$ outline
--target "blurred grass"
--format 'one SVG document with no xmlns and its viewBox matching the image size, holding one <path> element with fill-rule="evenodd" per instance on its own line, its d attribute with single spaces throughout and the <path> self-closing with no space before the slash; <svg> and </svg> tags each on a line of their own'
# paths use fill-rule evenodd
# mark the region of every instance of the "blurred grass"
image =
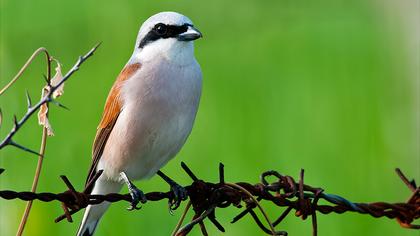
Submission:
<svg viewBox="0 0 420 236">
<path fill-rule="evenodd" d="M 79 55 L 86 52 L 98 41 L 104 42 L 98 51 L 66 85 L 65 94 L 61 100 L 71 111 L 52 108 L 51 120 L 56 136 L 49 140 L 44 168 L 40 181 L 39 191 L 61 192 L 65 188 L 57 176 L 66 174 L 78 188 L 82 187 L 90 161 L 90 148 L 108 90 L 131 53 L 139 25 L 148 17 L 156 12 L 168 10 L 178 11 L 190 17 L 204 34 L 204 38 L 196 42 L 196 55 L 202 67 L 204 78 L 203 96 L 195 126 L 189 140 L 176 159 L 165 166 L 164 171 L 182 184 L 189 184 L 189 179 L 180 169 L 179 163 L 183 159 L 202 179 L 217 180 L 217 163 L 225 162 L 228 181 L 258 181 L 258 174 L 265 170 L 276 169 L 283 173 L 297 176 L 300 168 L 305 168 L 307 182 L 356 201 L 405 201 L 410 194 L 393 172 L 394 167 L 401 167 L 410 177 L 420 178 L 419 138 L 419 96 L 418 49 L 406 43 L 412 36 L 404 19 L 411 3 L 418 8 L 418 1 L 404 1 L 406 8 L 393 9 L 389 1 L 314 1 L 270 0 L 225 1 L 215 0 L 210 2 L 188 1 L 118 1 L 106 3 L 102 1 L 21 1 L 0 0 L 0 84 L 4 85 L 17 71 L 31 53 L 40 46 L 46 47 L 52 55 L 61 61 L 65 70 L 70 68 Z M 114 204 L 104 218 L 97 235 L 169 235 L 181 212 L 172 217 L 168 214 L 165 202 L 147 204 L 139 212 L 127 212 L 125 203 Z M 386 219 L 376 219 L 355 214 L 319 216 L 320 235 L 419 235 L 414 231 L 401 229 L 396 222 Z M 42 86 L 43 61 L 39 58 L 21 80 L 0 100 L 5 120 L 0 133 L 2 138 L 11 126 L 11 118 L 14 113 L 21 115 L 26 107 L 24 93 L 26 88 L 36 99 Z M 29 190 L 37 158 L 11 148 L 0 151 L 0 166 L 6 169 L 0 180 L 0 189 Z M 53 223 L 53 219 L 62 212 L 60 205 L 36 202 L 26 227 L 26 235 L 73 235 L 82 214 L 74 216 L 76 223 Z M 0 235 L 14 235 L 24 208 L 24 202 L 1 200 L 0 205 Z M 226 235 L 263 235 L 248 217 L 233 226 L 228 223 L 238 211 L 234 209 L 218 210 L 218 215 L 227 229 Z M 41 129 L 33 118 L 17 137 L 18 141 L 34 149 L 38 148 Z M 280 227 L 293 235 L 309 235 L 311 230 L 310 222 L 290 217 Z M 137 183 L 146 191 L 166 190 L 167 186 L 158 178 Z M 274 219 L 279 213 L 277 208 L 266 206 Z M 209 226 L 210 235 L 220 235 L 213 227 Z M 196 229 L 192 235 L 200 235 Z"/>
</svg>

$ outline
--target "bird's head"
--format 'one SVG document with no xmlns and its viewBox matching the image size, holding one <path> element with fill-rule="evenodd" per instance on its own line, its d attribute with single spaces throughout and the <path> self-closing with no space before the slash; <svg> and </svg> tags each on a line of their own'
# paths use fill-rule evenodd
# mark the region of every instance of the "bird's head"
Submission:
<svg viewBox="0 0 420 236">
<path fill-rule="evenodd" d="M 162 12 L 152 16 L 143 23 L 139 31 L 133 55 L 142 61 L 147 61 L 155 59 L 160 56 L 162 56 L 169 60 L 172 60 L 182 64 L 194 59 L 193 41 L 203 36 L 201 32 L 194 27 L 192 21 L 187 17 L 181 14 L 174 12 Z"/>
</svg>

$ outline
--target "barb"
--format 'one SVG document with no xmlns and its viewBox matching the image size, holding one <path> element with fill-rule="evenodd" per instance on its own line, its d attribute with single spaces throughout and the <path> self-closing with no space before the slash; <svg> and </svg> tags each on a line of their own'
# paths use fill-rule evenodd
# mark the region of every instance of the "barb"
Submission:
<svg viewBox="0 0 420 236">
<path fill-rule="evenodd" d="M 337 195 L 327 194 L 320 188 L 312 187 L 304 183 L 303 169 L 297 182 L 290 176 L 285 176 L 275 171 L 267 171 L 262 174 L 260 183 L 254 184 L 239 182 L 234 184 L 225 182 L 225 177 L 223 165 L 219 167 L 219 175 L 220 179 L 218 183 L 205 182 L 197 177 L 183 162 L 181 167 L 193 180 L 192 184 L 185 187 L 188 193 L 190 203 L 195 213 L 191 221 L 182 227 L 181 226 L 185 213 L 182 217 L 173 235 L 187 235 L 194 226 L 199 225 L 203 235 L 207 235 L 207 231 L 204 225 L 206 218 L 218 229 L 224 233 L 224 228 L 216 219 L 216 209 L 232 206 L 239 208 L 245 205 L 246 209 L 235 218 L 233 222 L 236 222 L 249 213 L 262 231 L 271 235 L 287 235 L 286 231 L 277 231 L 273 229 L 295 209 L 295 215 L 307 220 L 309 215 L 313 225 L 313 235 L 317 235 L 317 226 L 316 213 L 327 214 L 334 213 L 341 214 L 347 212 L 355 212 L 372 216 L 376 218 L 383 217 L 396 220 L 403 228 L 420 229 L 420 225 L 414 225 L 413 221 L 420 218 L 420 189 L 411 182 L 398 170 L 398 174 L 404 183 L 409 183 L 408 187 L 413 193 L 407 203 L 388 203 L 384 202 L 366 203 L 355 203 Z M 131 202 L 131 195 L 112 193 L 104 195 L 90 195 L 83 191 L 77 192 L 65 175 L 61 177 L 69 190 L 57 194 L 49 193 L 18 192 L 7 190 L 0 191 L 0 197 L 8 200 L 19 199 L 26 201 L 37 200 L 46 202 L 55 201 L 62 202 L 65 213 L 57 218 L 56 222 L 66 219 L 71 222 L 71 215 L 92 204 L 98 204 L 104 201 L 112 202 L 123 201 Z M 259 206 L 258 201 L 269 201 L 280 207 L 286 207 L 285 211 L 273 222 L 268 221 L 268 227 L 264 225 L 253 209 Z M 150 201 L 157 201 L 174 197 L 172 192 L 148 192 L 145 197 Z M 90 184 L 94 183 L 102 172 L 98 172 L 94 179 Z M 266 179 L 274 179 L 270 182 Z M 318 201 L 323 201 L 322 205 Z"/>
<path fill-rule="evenodd" d="M 3 140 L 0 143 L 0 149 L 1 149 L 7 146 L 14 146 L 20 149 L 33 154 L 40 156 L 41 154 L 37 152 L 23 146 L 13 141 L 13 137 L 26 122 L 42 105 L 53 101 L 53 93 L 66 81 L 71 77 L 74 72 L 78 71 L 80 66 L 90 57 L 91 57 L 96 50 L 101 44 L 98 44 L 93 48 L 85 55 L 80 57 L 73 67 L 68 71 L 61 81 L 54 86 L 49 85 L 50 89 L 45 95 L 45 96 L 41 98 L 39 102 L 31 106 L 28 106 L 27 110 L 25 114 L 19 121 L 15 118 L 13 127 Z M 1 90 L 0 94 L 2 94 L 10 85 L 14 83 L 19 76 L 23 73 L 22 69 L 18 74 L 5 88 Z M 24 67 L 33 60 L 33 59 L 38 53 L 42 51 L 46 51 L 43 47 L 35 52 L 33 56 L 27 62 Z M 29 104 L 30 99 L 27 99 Z"/>
</svg>

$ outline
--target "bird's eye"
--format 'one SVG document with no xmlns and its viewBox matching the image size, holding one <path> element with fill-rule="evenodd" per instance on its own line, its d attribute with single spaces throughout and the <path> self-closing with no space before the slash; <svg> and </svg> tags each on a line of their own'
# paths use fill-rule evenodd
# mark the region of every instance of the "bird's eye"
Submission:
<svg viewBox="0 0 420 236">
<path fill-rule="evenodd" d="M 167 33 L 167 29 L 166 25 L 163 24 L 159 24 L 155 26 L 155 32 L 159 35 L 165 35 Z"/>
</svg>

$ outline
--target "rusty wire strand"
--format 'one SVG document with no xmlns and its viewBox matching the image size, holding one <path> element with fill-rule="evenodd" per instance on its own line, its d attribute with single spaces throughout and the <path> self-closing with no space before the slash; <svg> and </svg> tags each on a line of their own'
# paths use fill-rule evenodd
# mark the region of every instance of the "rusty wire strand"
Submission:
<svg viewBox="0 0 420 236">
<path fill-rule="evenodd" d="M 274 228 L 285 219 L 291 211 L 295 209 L 295 215 L 305 219 L 310 215 L 313 225 L 313 235 L 317 235 L 317 225 L 316 212 L 323 214 L 353 212 L 370 215 L 376 218 L 383 217 L 396 220 L 402 227 L 416 229 L 420 229 L 420 225 L 416 225 L 412 222 L 420 218 L 420 191 L 413 181 L 408 181 L 401 171 L 397 170 L 398 175 L 413 193 L 409 200 L 405 203 L 388 203 L 384 202 L 364 203 L 354 203 L 337 195 L 327 194 L 320 188 L 315 188 L 304 184 L 302 170 L 299 181 L 295 181 L 291 176 L 284 176 L 275 171 L 267 171 L 262 174 L 260 183 L 254 184 L 239 182 L 235 184 L 247 191 L 260 201 L 269 201 L 280 207 L 288 207 L 272 224 Z M 254 211 L 257 206 L 242 189 L 235 188 L 224 182 L 223 166 L 219 168 L 220 181 L 216 183 L 206 182 L 198 178 L 183 162 L 181 167 L 193 180 L 192 184 L 185 187 L 195 214 L 190 222 L 179 229 L 176 235 L 187 235 L 195 225 L 199 225 L 203 235 L 208 234 L 204 225 L 204 220 L 208 219 L 219 231 L 224 231 L 223 226 L 217 221 L 215 212 L 217 208 L 225 208 L 230 206 L 241 207 L 245 204 L 246 210 L 233 219 L 235 223 L 243 216 L 249 214 L 260 228 L 268 234 L 272 235 L 272 231 L 264 225 Z M 66 219 L 72 221 L 71 215 L 92 204 L 98 204 L 104 201 L 112 202 L 123 201 L 131 202 L 131 196 L 127 194 L 112 193 L 104 195 L 91 195 L 83 191 L 79 192 L 75 190 L 71 183 L 66 177 L 62 176 L 68 190 L 58 194 L 47 193 L 18 192 L 7 190 L 0 191 L 0 197 L 9 200 L 13 199 L 30 200 L 38 200 L 47 202 L 58 201 L 64 203 L 65 213 L 57 218 L 56 222 Z M 174 196 L 172 192 L 150 192 L 145 194 L 148 201 L 173 200 Z M 274 235 L 287 235 L 286 231 L 276 231 Z M 266 177 L 276 178 L 269 183 Z M 94 177 L 98 178 L 101 172 Z M 321 200 L 326 203 L 319 204 Z"/>
</svg>

